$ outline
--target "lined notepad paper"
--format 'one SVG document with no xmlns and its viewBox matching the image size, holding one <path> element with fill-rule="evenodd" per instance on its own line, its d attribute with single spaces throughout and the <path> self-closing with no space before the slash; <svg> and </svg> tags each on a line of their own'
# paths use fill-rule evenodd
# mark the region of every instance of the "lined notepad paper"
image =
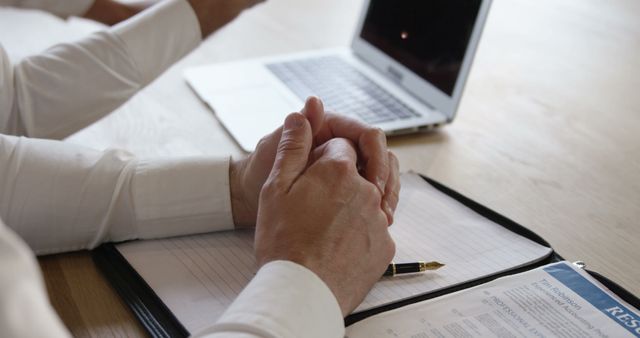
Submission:
<svg viewBox="0 0 640 338">
<path fill-rule="evenodd" d="M 356 312 L 483 277 L 541 260 L 551 254 L 551 250 L 512 232 L 488 220 L 434 188 L 417 175 L 409 173 L 402 175 L 402 188 L 394 225 L 389 228 L 398 248 L 394 262 L 409 262 L 419 260 L 435 260 L 447 265 L 436 271 L 419 274 L 384 278 L 377 283 Z M 211 325 L 231 303 L 256 272 L 252 247 L 254 235 L 249 231 L 226 232 L 159 240 L 131 242 L 118 245 L 118 249 L 186 328 L 192 333 Z"/>
</svg>

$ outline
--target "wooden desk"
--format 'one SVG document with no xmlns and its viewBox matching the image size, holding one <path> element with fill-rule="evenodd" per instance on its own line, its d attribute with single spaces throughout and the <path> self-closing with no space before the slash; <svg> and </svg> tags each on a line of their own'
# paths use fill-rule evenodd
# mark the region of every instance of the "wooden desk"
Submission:
<svg viewBox="0 0 640 338">
<path fill-rule="evenodd" d="M 402 170 L 412 169 L 434 178 L 528 227 L 549 241 L 556 250 L 569 260 L 584 260 L 589 267 L 615 280 L 635 294 L 640 293 L 640 65 L 640 2 L 633 0 L 594 1 L 574 0 L 495 0 L 456 122 L 436 133 L 391 139 L 389 143 L 400 159 Z M 67 140 L 99 148 L 122 147 L 142 157 L 198 154 L 242 156 L 240 150 L 230 139 L 213 115 L 190 91 L 180 75 L 186 66 L 322 47 L 348 44 L 362 1 L 322 0 L 273 0 L 267 4 L 245 15 L 216 35 L 121 109 Z M 71 331 L 78 336 L 141 335 L 142 331 L 98 273 L 86 253 L 75 253 L 40 259 L 53 302 Z"/>
</svg>

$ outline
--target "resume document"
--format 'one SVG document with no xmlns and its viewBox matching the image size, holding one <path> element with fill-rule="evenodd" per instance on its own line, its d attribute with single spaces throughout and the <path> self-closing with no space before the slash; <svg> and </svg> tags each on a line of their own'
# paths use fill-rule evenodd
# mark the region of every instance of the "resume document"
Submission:
<svg viewBox="0 0 640 338">
<path fill-rule="evenodd" d="M 617 297 L 584 271 L 566 262 L 560 262 L 508 277 L 498 279 L 476 287 L 411 305 L 368 318 L 347 328 L 347 338 L 360 338 L 373 337 L 388 338 L 475 337 L 640 337 L 640 312 Z"/>
</svg>

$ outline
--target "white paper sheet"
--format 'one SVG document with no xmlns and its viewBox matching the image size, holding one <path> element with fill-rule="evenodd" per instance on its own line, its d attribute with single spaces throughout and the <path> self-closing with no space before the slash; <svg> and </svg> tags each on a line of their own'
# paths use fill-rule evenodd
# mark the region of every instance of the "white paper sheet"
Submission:
<svg viewBox="0 0 640 338">
<path fill-rule="evenodd" d="M 603 337 L 640 337 L 640 315 L 638 311 L 619 299 L 584 272 L 563 261 L 513 276 L 502 278 L 476 287 L 383 313 L 366 319 L 347 328 L 347 338 L 420 338 L 443 337 Z"/>
<path fill-rule="evenodd" d="M 516 234 L 484 218 L 432 187 L 415 174 L 403 174 L 402 187 L 395 223 L 390 230 L 398 248 L 394 262 L 410 262 L 420 260 L 436 260 L 447 265 L 439 270 L 420 274 L 383 278 L 375 286 L 356 312 L 472 280 L 540 260 L 549 255 L 551 250 Z M 227 232 L 150 241 L 133 242 L 117 245 L 118 249 L 190 332 L 195 332 L 213 322 L 228 306 L 256 272 L 253 255 L 251 232 L 243 231 Z"/>
</svg>

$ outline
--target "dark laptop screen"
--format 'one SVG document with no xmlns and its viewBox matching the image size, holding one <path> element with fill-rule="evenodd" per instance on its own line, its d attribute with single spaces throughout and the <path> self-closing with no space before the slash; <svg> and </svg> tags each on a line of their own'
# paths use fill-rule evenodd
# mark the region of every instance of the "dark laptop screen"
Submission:
<svg viewBox="0 0 640 338">
<path fill-rule="evenodd" d="M 479 13 L 482 0 L 371 0 L 361 34 L 362 38 L 408 68 L 445 93 L 451 96 L 453 92 L 456 82 L 475 23 Z"/>
</svg>

